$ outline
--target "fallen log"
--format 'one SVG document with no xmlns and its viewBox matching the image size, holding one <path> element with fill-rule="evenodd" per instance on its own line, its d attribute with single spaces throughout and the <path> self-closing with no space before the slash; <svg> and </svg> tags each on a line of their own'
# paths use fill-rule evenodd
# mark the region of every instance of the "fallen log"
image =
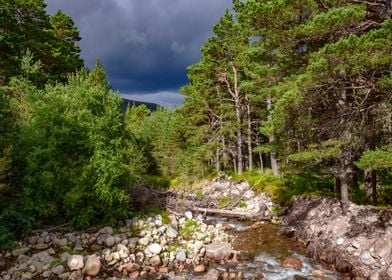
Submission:
<svg viewBox="0 0 392 280">
<path fill-rule="evenodd" d="M 195 207 L 190 209 L 195 212 L 199 212 L 207 214 L 213 214 L 228 217 L 239 218 L 243 219 L 256 220 L 262 220 L 269 221 L 271 217 L 267 217 L 260 213 L 248 213 L 244 212 L 236 211 L 221 209 L 216 209 L 206 208 Z"/>
</svg>

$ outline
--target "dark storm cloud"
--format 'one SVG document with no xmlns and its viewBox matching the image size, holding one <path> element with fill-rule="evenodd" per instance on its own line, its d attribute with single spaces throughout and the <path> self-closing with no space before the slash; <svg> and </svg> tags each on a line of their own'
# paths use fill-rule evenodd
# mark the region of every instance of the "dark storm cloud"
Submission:
<svg viewBox="0 0 392 280">
<path fill-rule="evenodd" d="M 211 27 L 231 4 L 231 0 L 82 0 L 47 0 L 48 10 L 51 14 L 58 9 L 62 10 L 73 18 L 80 31 L 82 39 L 81 43 L 82 55 L 88 67 L 92 66 L 97 58 L 105 65 L 110 81 L 114 87 L 122 92 L 132 94 L 150 94 L 157 93 L 162 100 L 167 92 L 176 92 L 180 86 L 186 83 L 186 67 L 199 59 L 201 45 L 211 34 Z"/>
</svg>

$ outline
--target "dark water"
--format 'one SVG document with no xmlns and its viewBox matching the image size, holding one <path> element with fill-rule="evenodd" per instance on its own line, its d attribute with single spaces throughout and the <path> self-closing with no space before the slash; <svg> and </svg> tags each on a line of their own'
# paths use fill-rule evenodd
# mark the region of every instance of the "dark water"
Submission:
<svg viewBox="0 0 392 280">
<path fill-rule="evenodd" d="M 235 220 L 228 220 L 211 217 L 207 219 L 207 223 L 215 224 L 220 223 L 228 229 L 228 233 L 235 238 L 232 243 L 234 250 L 244 252 L 243 254 L 247 260 L 242 260 L 231 270 L 242 271 L 246 279 L 288 280 L 293 279 L 314 279 L 325 280 L 342 279 L 338 274 L 331 271 L 314 261 L 304 256 L 304 250 L 301 244 L 290 239 L 286 238 L 278 233 L 279 229 L 278 226 L 268 223 L 256 225 Z M 288 257 L 293 257 L 302 261 L 302 268 L 298 270 L 291 268 L 286 268 L 282 267 L 282 263 Z M 228 267 L 217 265 L 215 268 L 221 271 L 227 271 Z M 323 277 L 314 276 L 316 270 L 319 274 L 322 270 Z"/>
</svg>

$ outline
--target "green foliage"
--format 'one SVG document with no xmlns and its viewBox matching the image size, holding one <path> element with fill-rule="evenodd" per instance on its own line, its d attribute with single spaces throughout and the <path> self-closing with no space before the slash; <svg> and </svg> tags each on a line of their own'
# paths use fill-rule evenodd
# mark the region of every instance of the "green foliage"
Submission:
<svg viewBox="0 0 392 280">
<path fill-rule="evenodd" d="M 189 239 L 190 239 L 196 230 L 197 228 L 197 221 L 192 219 L 188 220 L 187 220 L 181 228 L 179 232 L 184 238 Z"/>
<path fill-rule="evenodd" d="M 386 146 L 372 151 L 372 150 L 365 151 L 358 162 L 356 163 L 358 167 L 362 168 L 371 169 L 391 169 L 392 167 L 392 146 Z"/>
<path fill-rule="evenodd" d="M 274 201 L 282 205 L 290 205 L 293 197 L 299 195 L 333 196 L 333 181 L 331 177 L 327 176 L 320 176 L 318 177 L 312 174 L 288 172 L 281 178 L 276 177 L 269 172 L 262 172 L 254 170 L 245 172 L 242 174 L 235 175 L 233 179 L 238 180 L 247 180 L 252 188 L 257 192 L 264 192 L 272 197 Z"/>
<path fill-rule="evenodd" d="M 41 66 L 40 76 L 36 77 L 35 83 L 41 87 L 48 81 L 65 81 L 68 73 L 72 73 L 83 66 L 83 62 L 79 55 L 80 51 L 77 43 L 80 39 L 78 30 L 75 26 L 71 18 L 59 11 L 51 17 L 46 13 L 45 9 L 46 5 L 43 0 L 30 1 L 22 0 L 0 0 L 0 22 L 2 22 L 2 30 L 0 34 L 0 77 L 0 85 L 4 85 L 9 81 L 11 77 L 20 76 L 22 69 L 20 63 L 23 55 L 29 50 L 34 56 L 36 62 L 40 61 Z"/>
<path fill-rule="evenodd" d="M 33 210 L 40 219 L 58 221 L 59 217 L 72 221 L 75 225 L 86 226 L 97 221 L 112 222 L 121 217 L 125 217 L 128 204 L 128 198 L 124 189 L 127 178 L 128 169 L 125 161 L 122 137 L 123 133 L 122 117 L 119 108 L 121 100 L 115 93 L 107 91 L 105 83 L 101 83 L 92 78 L 99 69 L 94 69 L 91 73 L 83 71 L 69 78 L 68 84 L 47 87 L 45 91 L 37 96 L 32 109 L 34 113 L 30 126 L 24 133 L 24 137 L 29 138 L 32 146 L 27 158 L 27 167 L 25 179 L 24 203 L 27 208 Z"/>
</svg>

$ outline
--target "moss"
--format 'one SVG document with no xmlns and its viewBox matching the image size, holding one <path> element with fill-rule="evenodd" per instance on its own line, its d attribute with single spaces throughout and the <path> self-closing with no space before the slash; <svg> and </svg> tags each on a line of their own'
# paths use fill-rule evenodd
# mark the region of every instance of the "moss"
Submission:
<svg viewBox="0 0 392 280">
<path fill-rule="evenodd" d="M 51 268 L 56 266 L 57 265 L 62 263 L 62 260 L 59 258 L 55 258 L 49 263 L 51 264 L 49 264 Z"/>
<path fill-rule="evenodd" d="M 197 190 L 196 195 L 198 198 L 202 198 L 204 194 L 203 190 L 202 189 L 198 189 L 200 190 Z"/>
<path fill-rule="evenodd" d="M 244 201 L 240 201 L 239 203 L 239 207 L 244 208 L 245 208 L 249 205 Z"/>
<path fill-rule="evenodd" d="M 63 247 L 63 251 L 71 255 L 75 255 L 79 253 L 78 252 L 72 248 L 68 246 L 64 246 L 66 247 Z"/>
<path fill-rule="evenodd" d="M 185 238 L 191 238 L 193 234 L 196 230 L 197 228 L 197 221 L 192 219 L 190 219 L 185 222 L 183 226 L 180 230 L 180 234 Z"/>
</svg>

